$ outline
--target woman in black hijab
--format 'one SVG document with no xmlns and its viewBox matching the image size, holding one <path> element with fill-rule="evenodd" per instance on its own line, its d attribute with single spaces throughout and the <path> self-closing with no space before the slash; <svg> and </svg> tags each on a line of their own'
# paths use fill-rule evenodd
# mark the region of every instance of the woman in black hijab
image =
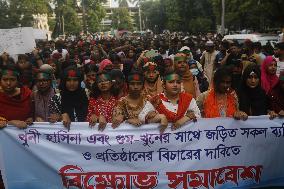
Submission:
<svg viewBox="0 0 284 189">
<path fill-rule="evenodd" d="M 52 118 L 52 114 L 57 114 L 61 115 L 62 121 L 65 127 L 69 128 L 72 121 L 73 122 L 82 122 L 86 121 L 86 118 L 88 110 L 88 99 L 85 91 L 80 85 L 83 78 L 81 72 L 74 66 L 68 66 L 64 71 L 61 83 L 60 90 L 61 88 L 60 95 L 55 95 L 51 100 L 51 104 L 49 108 Z M 56 120 L 51 120 L 51 122 L 55 122 L 59 120 Z M 56 119 L 56 115 L 55 118 Z"/>
<path fill-rule="evenodd" d="M 248 116 L 252 116 L 267 115 L 268 111 L 268 105 L 267 98 L 265 94 L 265 91 L 261 88 L 261 84 L 260 80 L 261 76 L 260 68 L 256 65 L 251 65 L 247 66 L 243 73 L 241 80 L 241 84 L 239 89 L 238 91 L 239 107 L 240 111 L 244 111 Z"/>
</svg>

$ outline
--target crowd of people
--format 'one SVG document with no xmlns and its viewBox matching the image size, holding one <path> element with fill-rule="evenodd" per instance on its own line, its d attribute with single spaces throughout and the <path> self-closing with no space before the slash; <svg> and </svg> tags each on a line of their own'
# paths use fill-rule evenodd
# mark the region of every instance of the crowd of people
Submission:
<svg viewBox="0 0 284 189">
<path fill-rule="evenodd" d="M 246 40 L 243 44 L 239 44 L 235 41 L 222 41 L 219 36 L 202 37 L 196 36 L 182 38 L 177 36 L 169 39 L 163 35 L 155 35 L 155 37 L 111 39 L 101 39 L 79 38 L 70 40 L 46 41 L 38 42 L 38 46 L 33 52 L 19 55 L 17 61 L 4 52 L 0 58 L 1 79 L 0 98 L 0 128 L 12 125 L 22 129 L 35 122 L 63 122 L 64 126 L 70 128 L 71 122 L 89 122 L 92 127 L 98 123 L 100 131 L 104 129 L 107 123 L 112 123 L 113 128 L 117 127 L 124 121 L 137 126 L 147 123 L 160 123 L 162 131 L 168 126 L 168 122 L 173 122 L 172 129 L 176 129 L 191 120 L 196 121 L 196 118 L 232 117 L 245 120 L 249 116 L 256 116 L 269 114 L 271 118 L 284 116 L 283 80 L 284 76 L 284 42 L 279 42 L 274 48 L 268 45 L 262 47 L 260 43 Z"/>
<path fill-rule="evenodd" d="M 45 41 L 38 42 L 38 46 L 32 53 L 18 55 L 17 61 L 10 57 L 8 53 L 3 53 L 0 58 L 1 83 L 0 88 L 0 128 L 15 126 L 21 129 L 27 127 L 35 122 L 62 122 L 65 127 L 69 129 L 72 127 L 72 122 L 89 122 L 90 127 L 98 126 L 98 130 L 103 131 L 109 122 L 113 129 L 121 126 L 124 121 L 136 127 L 149 123 L 158 123 L 161 134 L 171 123 L 171 129 L 176 130 L 191 121 L 196 122 L 200 118 L 230 117 L 239 120 L 246 120 L 250 116 L 269 115 L 270 119 L 284 116 L 284 42 L 278 42 L 274 48 L 268 44 L 263 46 L 258 42 L 246 40 L 243 44 L 239 44 L 235 41 L 222 41 L 220 36 L 179 36 L 169 37 L 165 35 L 150 36 L 118 39 L 112 38 L 105 39 L 87 38 L 79 37 L 71 40 Z"/>
</svg>

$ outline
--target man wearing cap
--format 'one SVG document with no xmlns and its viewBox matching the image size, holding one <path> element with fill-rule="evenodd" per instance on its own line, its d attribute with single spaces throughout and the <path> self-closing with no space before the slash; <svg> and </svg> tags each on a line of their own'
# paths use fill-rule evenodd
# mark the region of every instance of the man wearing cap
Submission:
<svg viewBox="0 0 284 189">
<path fill-rule="evenodd" d="M 186 46 L 183 46 L 179 51 L 179 53 L 183 53 L 187 55 L 188 59 L 192 59 L 192 54 L 190 48 Z"/>
<path fill-rule="evenodd" d="M 39 71 L 36 76 L 36 83 L 37 91 L 34 91 L 33 94 L 32 98 L 34 102 L 34 113 L 35 121 L 38 122 L 48 122 L 49 112 L 49 106 L 50 100 L 55 94 L 55 92 L 53 88 L 52 87 L 52 74 L 51 72 L 43 71 Z"/>
<path fill-rule="evenodd" d="M 214 48 L 214 44 L 213 41 L 209 41 L 211 40 L 207 41 L 205 45 L 207 51 L 203 52 L 200 62 L 201 63 L 203 67 L 204 73 L 208 79 L 208 81 L 210 84 L 213 76 L 214 64 L 217 53 Z"/>
<path fill-rule="evenodd" d="M 159 70 L 158 72 L 157 64 L 153 62 L 147 62 L 143 67 L 143 71 L 145 80 L 143 94 L 146 96 L 151 96 L 151 97 L 163 92 L 162 83 L 160 77 Z"/>
</svg>

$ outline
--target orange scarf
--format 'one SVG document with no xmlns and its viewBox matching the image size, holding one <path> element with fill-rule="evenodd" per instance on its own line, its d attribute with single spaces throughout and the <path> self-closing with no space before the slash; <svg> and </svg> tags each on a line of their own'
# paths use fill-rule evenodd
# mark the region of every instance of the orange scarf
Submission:
<svg viewBox="0 0 284 189">
<path fill-rule="evenodd" d="M 169 122 L 175 122 L 180 119 L 185 115 L 187 111 L 189 106 L 192 99 L 192 95 L 191 95 L 187 93 L 183 92 L 179 94 L 179 98 L 178 107 L 177 113 L 170 111 L 166 108 L 162 102 L 157 106 L 156 105 L 156 109 L 160 114 L 164 114 L 167 118 Z M 168 101 L 168 100 L 164 95 L 162 92 L 161 94 L 159 94 L 160 99 L 164 101 Z"/>
<path fill-rule="evenodd" d="M 215 94 L 214 89 L 211 89 L 208 94 L 204 101 L 204 117 L 207 118 L 212 118 L 221 117 L 220 113 L 219 108 L 216 97 L 216 92 Z M 236 100 L 232 93 L 227 93 L 227 98 L 226 100 L 227 104 L 226 113 L 226 117 L 232 117 L 236 110 Z"/>
</svg>

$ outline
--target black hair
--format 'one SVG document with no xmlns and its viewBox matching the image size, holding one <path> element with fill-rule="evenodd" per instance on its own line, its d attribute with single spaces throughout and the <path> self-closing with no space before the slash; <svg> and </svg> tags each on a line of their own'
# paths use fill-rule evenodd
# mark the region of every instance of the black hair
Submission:
<svg viewBox="0 0 284 189">
<path fill-rule="evenodd" d="M 234 43 L 230 43 L 230 47 L 235 46 L 239 48 L 241 47 L 240 43 L 236 40 L 231 41 Z"/>
<path fill-rule="evenodd" d="M 56 69 L 54 75 L 56 79 L 60 79 L 62 74 L 62 68 L 61 63 L 57 60 L 52 60 L 52 63 L 55 64 Z M 47 64 L 49 64 L 47 60 L 46 63 Z"/>
<path fill-rule="evenodd" d="M 72 65 L 64 69 L 63 73 L 61 75 L 61 80 L 60 84 L 59 89 L 63 90 L 64 89 L 65 91 L 66 87 L 66 83 L 67 75 L 68 71 L 73 70 L 76 72 L 80 73 L 79 78 L 78 77 L 79 85 L 78 87 L 80 90 L 81 86 L 81 81 L 83 80 L 83 76 L 80 71 L 77 67 L 78 66 Z"/>
<path fill-rule="evenodd" d="M 179 74 L 181 73 L 178 73 L 175 69 L 171 69 L 163 73 L 162 78 L 163 83 L 165 83 L 166 82 L 165 77 L 169 75 L 176 74 L 180 77 L 183 77 Z"/>
<path fill-rule="evenodd" d="M 254 42 L 253 45 L 254 49 L 261 49 L 262 47 L 261 43 L 259 42 Z"/>
<path fill-rule="evenodd" d="M 111 80 L 115 80 L 116 78 L 120 78 L 124 80 L 125 80 L 125 77 L 123 73 L 120 69 L 112 69 L 109 73 L 111 78 L 113 79 Z"/>
<path fill-rule="evenodd" d="M 0 78 L 2 78 L 2 71 L 5 70 L 9 70 L 14 72 L 18 72 L 18 74 L 17 79 L 19 83 L 20 75 L 20 71 L 16 65 L 14 64 L 8 64 L 4 66 L 0 69 L 2 70 L 0 73 Z"/>
<path fill-rule="evenodd" d="M 142 82 L 144 86 L 144 75 L 141 73 L 143 73 L 142 70 L 135 68 L 133 68 L 129 74 L 127 80 L 127 84 L 128 86 L 130 81 L 128 80 L 130 76 L 135 75 L 140 75 L 138 76 L 142 78 Z"/>
<path fill-rule="evenodd" d="M 25 54 L 19 54 L 18 56 L 18 60 L 22 60 L 29 61 L 29 57 Z"/>
<path fill-rule="evenodd" d="M 90 97 L 97 99 L 101 94 L 101 91 L 99 89 L 97 79 L 96 80 L 91 87 L 91 92 Z M 111 95 L 116 97 L 117 95 L 118 97 L 118 92 L 115 90 L 114 89 L 113 84 L 110 90 Z M 104 74 L 108 74 L 110 76 L 110 80 L 112 80 L 109 72 L 104 71 L 100 71 L 97 73 L 97 77 Z"/>
<path fill-rule="evenodd" d="M 275 45 L 275 46 L 277 49 L 284 50 L 284 42 L 280 42 Z"/>
<path fill-rule="evenodd" d="M 219 86 L 223 79 L 224 78 L 228 77 L 232 78 L 231 71 L 232 70 L 228 67 L 226 66 L 222 66 L 216 70 L 213 77 L 213 85 L 216 91 L 217 89 L 218 91 L 218 86 Z"/>
<path fill-rule="evenodd" d="M 116 54 L 114 53 L 110 53 L 109 58 L 109 59 L 112 63 L 117 62 L 121 62 L 121 61 L 120 57 Z"/>
<path fill-rule="evenodd" d="M 225 49 L 229 49 L 229 45 L 230 45 L 228 41 L 226 40 L 225 40 L 221 42 L 221 44 Z"/>
<path fill-rule="evenodd" d="M 4 65 L 5 67 L 5 63 L 8 64 L 15 64 L 15 60 L 11 57 L 10 58 L 9 56 L 7 61 L 9 62 L 4 62 L 3 58 L 4 57 L 0 56 L 0 70 Z"/>
<path fill-rule="evenodd" d="M 63 49 L 64 47 L 64 42 L 61 40 L 59 40 L 55 42 L 55 48 L 58 49 Z M 60 51 L 60 53 L 61 53 L 61 52 Z"/>
<path fill-rule="evenodd" d="M 98 68 L 96 64 L 88 64 L 84 65 L 84 73 L 87 74 L 90 72 L 98 72 Z"/>
</svg>

